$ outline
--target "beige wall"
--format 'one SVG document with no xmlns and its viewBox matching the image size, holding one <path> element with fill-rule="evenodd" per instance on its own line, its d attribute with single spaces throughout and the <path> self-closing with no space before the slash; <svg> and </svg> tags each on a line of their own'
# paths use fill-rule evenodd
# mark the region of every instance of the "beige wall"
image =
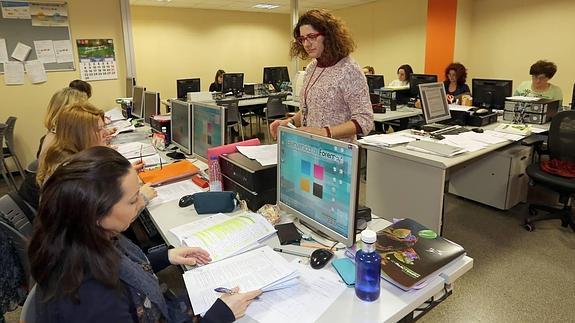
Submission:
<svg viewBox="0 0 575 323">
<path fill-rule="evenodd" d="M 91 100 L 96 106 L 106 109 L 115 106 L 114 98 L 121 96 L 124 91 L 125 64 L 120 7 L 119 0 L 103 0 L 95 1 L 73 0 L 68 2 L 70 27 L 74 51 L 76 71 L 56 72 L 48 72 L 48 81 L 42 84 L 34 85 L 27 80 L 24 85 L 8 86 L 4 85 L 4 76 L 0 74 L 0 122 L 5 120 L 9 116 L 16 116 L 18 119 L 16 123 L 15 134 L 16 149 L 21 161 L 25 164 L 35 159 L 40 137 L 45 133 L 42 122 L 48 103 L 53 93 L 62 88 L 68 86 L 69 82 L 80 77 L 78 68 L 77 55 L 75 40 L 79 38 L 110 38 L 114 40 L 115 50 L 118 67 L 118 80 L 96 81 L 91 83 L 93 90 L 93 96 Z"/>
<path fill-rule="evenodd" d="M 244 72 L 244 82 L 262 82 L 263 66 L 288 66 L 292 75 L 289 56 L 290 26 L 290 18 L 288 14 L 257 13 L 217 10 L 209 10 L 131 6 L 136 68 L 136 79 L 138 84 L 143 85 L 149 90 L 159 91 L 162 98 L 176 97 L 175 80 L 181 78 L 200 77 L 202 90 L 207 91 L 217 69 L 223 69 L 227 72 Z"/>
<path fill-rule="evenodd" d="M 568 104 L 571 100 L 573 85 L 575 78 L 575 38 L 573 34 L 575 27 L 575 20 L 572 15 L 575 11 L 575 1 L 569 0 L 473 0 L 471 6 L 471 12 L 458 10 L 458 19 L 470 19 L 470 30 L 466 32 L 467 24 L 463 24 L 462 28 L 458 25 L 457 35 L 464 34 L 469 35 L 467 39 L 457 38 L 455 57 L 468 67 L 470 77 L 497 78 L 512 79 L 515 87 L 522 81 L 530 79 L 529 66 L 539 59 L 545 59 L 555 62 L 558 66 L 558 72 L 551 81 L 562 88 L 564 96 L 564 104 Z"/>
<path fill-rule="evenodd" d="M 384 74 L 386 84 L 397 78 L 396 72 L 398 67 L 403 64 L 410 64 L 416 73 L 422 73 L 424 68 L 427 6 L 427 0 L 403 0 L 401 1 L 378 1 L 367 4 L 334 11 L 334 14 L 342 18 L 350 29 L 358 48 L 352 55 L 361 66 L 370 65 L 374 67 L 377 74 Z"/>
</svg>

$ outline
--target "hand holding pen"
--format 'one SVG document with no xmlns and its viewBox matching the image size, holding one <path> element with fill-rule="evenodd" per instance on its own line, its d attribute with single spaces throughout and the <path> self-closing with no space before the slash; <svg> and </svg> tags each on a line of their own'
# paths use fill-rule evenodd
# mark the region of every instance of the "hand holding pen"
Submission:
<svg viewBox="0 0 575 323">
<path fill-rule="evenodd" d="M 260 295 L 262 294 L 262 290 L 256 290 L 244 293 L 239 293 L 239 287 L 237 287 L 230 289 L 223 287 L 219 287 L 214 290 L 223 294 L 220 298 L 230 309 L 233 313 L 236 319 L 237 319 L 245 315 L 245 311 L 251 302 Z"/>
</svg>

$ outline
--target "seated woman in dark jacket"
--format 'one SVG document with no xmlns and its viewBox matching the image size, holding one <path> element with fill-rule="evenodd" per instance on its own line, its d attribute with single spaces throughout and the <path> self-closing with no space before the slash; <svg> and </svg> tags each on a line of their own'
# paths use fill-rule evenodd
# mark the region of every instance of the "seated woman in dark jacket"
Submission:
<svg viewBox="0 0 575 323">
<path fill-rule="evenodd" d="M 170 264 L 185 265 L 205 264 L 211 260 L 208 253 L 200 248 L 182 247 L 151 253 L 148 259 L 139 248 L 121 235 L 140 212 L 144 205 L 136 172 L 130 163 L 115 150 L 105 147 L 93 147 L 76 154 L 59 166 L 47 180 L 42 188 L 40 206 L 29 248 L 30 264 L 33 278 L 37 282 L 36 317 L 38 322 L 191 322 L 193 315 L 186 296 L 180 300 L 165 297 L 154 273 Z M 202 319 L 206 322 L 230 322 L 243 315 L 251 300 L 259 295 L 261 290 L 222 296 L 206 313 Z"/>
<path fill-rule="evenodd" d="M 446 67 L 445 72 L 445 78 L 444 85 L 447 96 L 449 103 L 453 103 L 463 95 L 466 94 L 471 94 L 469 87 L 466 83 L 467 71 L 464 65 L 460 63 L 451 63 Z"/>
</svg>

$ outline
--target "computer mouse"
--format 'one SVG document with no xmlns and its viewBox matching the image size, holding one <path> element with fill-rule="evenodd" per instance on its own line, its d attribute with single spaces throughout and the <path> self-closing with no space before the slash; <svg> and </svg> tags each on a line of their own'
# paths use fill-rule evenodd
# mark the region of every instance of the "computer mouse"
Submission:
<svg viewBox="0 0 575 323">
<path fill-rule="evenodd" d="M 482 133 L 485 131 L 481 128 L 472 128 L 471 130 L 474 132 L 478 133 Z"/>
<path fill-rule="evenodd" d="M 475 113 L 476 114 L 485 114 L 489 113 L 489 110 L 484 108 L 480 108 L 476 110 Z"/>
<path fill-rule="evenodd" d="M 184 195 L 179 201 L 178 205 L 183 208 L 188 206 L 192 205 L 194 200 L 193 195 Z"/>
<path fill-rule="evenodd" d="M 442 140 L 446 138 L 442 135 L 440 134 L 431 134 L 430 137 L 437 140 Z"/>
<path fill-rule="evenodd" d="M 310 266 L 314 269 L 320 269 L 324 267 L 332 258 L 334 254 L 333 252 L 327 249 L 315 249 L 317 250 L 313 251 L 310 257 Z"/>
</svg>

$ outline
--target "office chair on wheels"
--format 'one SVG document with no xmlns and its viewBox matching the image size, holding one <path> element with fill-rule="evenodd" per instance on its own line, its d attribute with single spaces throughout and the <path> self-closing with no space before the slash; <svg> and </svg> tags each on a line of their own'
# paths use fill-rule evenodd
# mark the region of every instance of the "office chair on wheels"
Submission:
<svg viewBox="0 0 575 323">
<path fill-rule="evenodd" d="M 559 194 L 559 202 L 563 204 L 562 209 L 552 207 L 545 205 L 529 205 L 529 215 L 525 219 L 524 228 L 529 231 L 533 231 L 535 227 L 532 222 L 551 219 L 560 219 L 563 227 L 571 227 L 575 232 L 575 220 L 572 214 L 571 198 L 575 193 L 575 178 L 571 178 L 550 173 L 547 171 L 542 170 L 540 163 L 534 163 L 527 167 L 526 171 L 533 184 L 541 186 L 551 190 Z M 575 163 L 575 111 L 564 111 L 555 115 L 552 119 L 547 142 L 547 149 L 543 151 L 542 147 L 543 141 L 537 142 L 535 148 L 539 155 L 548 154 L 550 161 L 568 162 Z M 548 212 L 544 214 L 538 214 L 538 210 Z"/>
</svg>

